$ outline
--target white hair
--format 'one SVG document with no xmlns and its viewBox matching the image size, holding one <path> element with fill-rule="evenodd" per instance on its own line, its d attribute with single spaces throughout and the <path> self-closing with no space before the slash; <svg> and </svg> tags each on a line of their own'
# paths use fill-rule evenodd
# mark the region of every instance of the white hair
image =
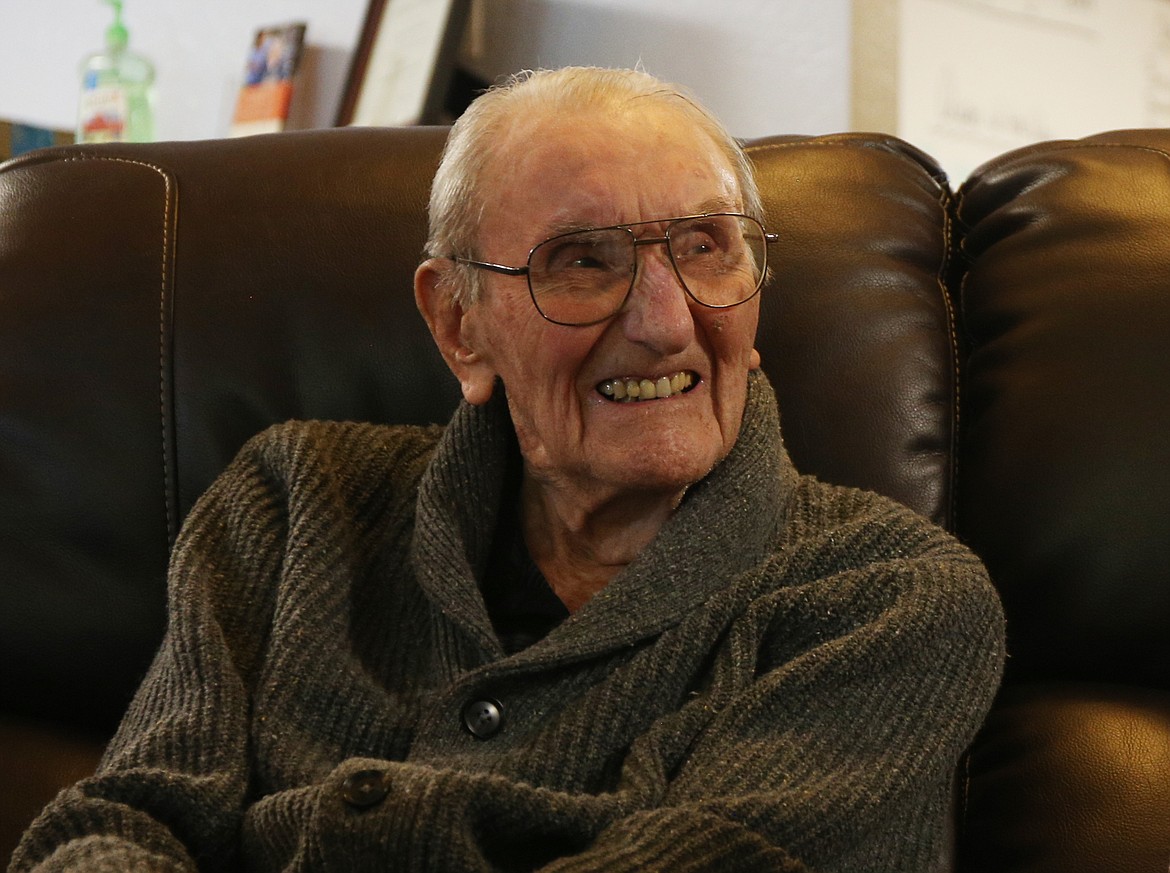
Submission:
<svg viewBox="0 0 1170 873">
<path fill-rule="evenodd" d="M 577 113 L 584 109 L 615 110 L 638 98 L 679 113 L 708 135 L 725 155 L 736 176 L 745 212 L 762 218 L 760 198 L 751 165 L 739 143 L 730 134 L 720 121 L 682 87 L 666 83 L 641 70 L 568 67 L 554 70 L 523 71 L 479 96 L 453 125 L 432 184 L 429 206 L 429 234 L 425 250 L 429 257 L 474 256 L 481 218 L 486 204 L 481 192 L 484 176 L 495 150 L 491 147 L 518 117 L 532 117 L 538 114 Z M 450 271 L 451 292 L 461 304 L 473 303 L 479 294 L 478 270 L 464 267 Z"/>
</svg>

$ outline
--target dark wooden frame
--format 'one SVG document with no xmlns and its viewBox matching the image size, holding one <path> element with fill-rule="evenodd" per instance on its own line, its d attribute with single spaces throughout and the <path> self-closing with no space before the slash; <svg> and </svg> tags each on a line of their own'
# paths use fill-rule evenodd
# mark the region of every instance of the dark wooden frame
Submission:
<svg viewBox="0 0 1170 873">
<path fill-rule="evenodd" d="M 449 0 L 445 3 L 429 0 L 436 8 L 436 14 L 442 14 L 445 8 L 446 19 L 440 29 L 440 38 L 425 95 L 420 95 L 419 110 L 415 119 L 365 119 L 364 124 L 395 124 L 408 123 L 429 124 L 442 123 L 444 102 L 455 68 L 455 59 L 467 20 L 471 0 Z M 391 0 L 370 0 L 357 44 L 354 51 L 336 118 L 336 126 L 354 125 L 362 94 L 371 73 L 370 64 L 376 50 L 383 46 L 383 41 L 395 39 L 396 34 L 388 32 L 383 28 Z"/>
</svg>

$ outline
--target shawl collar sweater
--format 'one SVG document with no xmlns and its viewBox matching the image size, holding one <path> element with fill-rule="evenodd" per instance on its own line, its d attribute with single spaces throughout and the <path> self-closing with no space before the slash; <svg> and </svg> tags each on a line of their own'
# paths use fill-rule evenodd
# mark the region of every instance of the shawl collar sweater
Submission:
<svg viewBox="0 0 1170 873">
<path fill-rule="evenodd" d="M 445 430 L 315 422 L 280 425 L 252 440 L 191 513 L 172 558 L 168 636 L 96 775 L 61 793 L 27 833 L 10 869 L 73 870 L 748 871 L 909 871 L 933 869 L 940 855 L 952 768 L 989 706 L 1002 662 L 1002 614 L 979 561 L 932 524 L 882 497 L 797 476 L 783 450 L 774 398 L 762 374 L 752 374 L 741 436 L 728 456 L 688 493 L 657 537 L 608 587 L 534 645 L 507 656 L 492 628 L 477 582 L 489 555 L 515 438 L 502 401 L 461 408 Z"/>
</svg>

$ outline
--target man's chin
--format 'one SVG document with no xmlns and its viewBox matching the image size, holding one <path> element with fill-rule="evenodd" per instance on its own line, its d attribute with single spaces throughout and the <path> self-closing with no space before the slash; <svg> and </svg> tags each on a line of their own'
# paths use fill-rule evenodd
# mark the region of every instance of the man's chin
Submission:
<svg viewBox="0 0 1170 873">
<path fill-rule="evenodd" d="M 639 447 L 628 446 L 618 451 L 606 452 L 593 463 L 593 475 L 610 483 L 617 489 L 633 492 L 681 492 L 707 475 L 722 456 L 722 452 L 680 450 L 678 446 L 647 445 Z"/>
</svg>

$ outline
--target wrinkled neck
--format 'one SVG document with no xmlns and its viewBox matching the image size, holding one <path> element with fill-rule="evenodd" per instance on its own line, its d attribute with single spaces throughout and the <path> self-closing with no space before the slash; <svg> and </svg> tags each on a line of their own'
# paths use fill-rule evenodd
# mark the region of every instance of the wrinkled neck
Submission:
<svg viewBox="0 0 1170 873">
<path fill-rule="evenodd" d="M 538 479 L 525 472 L 520 489 L 520 513 L 523 536 L 530 555 L 554 591 L 570 611 L 576 611 L 627 566 L 657 535 L 679 504 L 684 492 L 626 492 L 619 495 L 582 494 L 581 490 Z"/>
</svg>

